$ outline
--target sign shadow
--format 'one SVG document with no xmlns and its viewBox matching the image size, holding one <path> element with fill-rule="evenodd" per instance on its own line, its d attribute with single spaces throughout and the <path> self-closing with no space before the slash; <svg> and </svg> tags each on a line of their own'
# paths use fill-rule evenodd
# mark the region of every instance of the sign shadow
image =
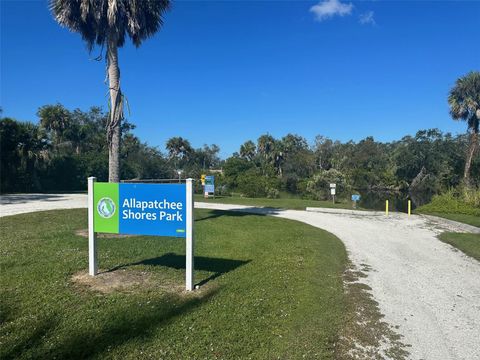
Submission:
<svg viewBox="0 0 480 360">
<path fill-rule="evenodd" d="M 240 260 L 195 256 L 194 261 L 194 266 L 195 270 L 204 271 L 214 273 L 207 278 L 194 285 L 201 286 L 229 272 L 233 271 L 242 266 L 248 264 L 252 260 Z M 111 272 L 132 266 L 140 265 L 157 266 L 163 266 L 179 270 L 182 270 L 186 268 L 185 255 L 180 255 L 173 253 L 168 253 L 161 256 L 127 264 L 120 265 L 109 270 L 106 272 Z"/>
</svg>

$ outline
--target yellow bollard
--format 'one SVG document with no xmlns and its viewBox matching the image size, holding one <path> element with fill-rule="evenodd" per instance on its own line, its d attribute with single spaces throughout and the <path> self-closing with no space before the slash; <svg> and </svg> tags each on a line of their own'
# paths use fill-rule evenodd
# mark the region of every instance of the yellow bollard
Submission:
<svg viewBox="0 0 480 360">
<path fill-rule="evenodd" d="M 386 206 L 385 211 L 387 217 L 389 213 L 389 202 L 390 201 L 386 200 Z"/>
<path fill-rule="evenodd" d="M 412 215 L 411 214 L 411 200 L 408 200 L 408 216 Z"/>
</svg>

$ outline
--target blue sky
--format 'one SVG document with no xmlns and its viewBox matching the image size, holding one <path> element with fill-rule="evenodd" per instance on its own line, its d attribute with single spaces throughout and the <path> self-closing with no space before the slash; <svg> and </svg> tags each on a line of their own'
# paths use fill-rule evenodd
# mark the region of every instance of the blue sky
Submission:
<svg viewBox="0 0 480 360">
<path fill-rule="evenodd" d="M 261 1 L 175 2 L 166 17 L 164 29 L 137 49 L 129 44 L 120 50 L 121 83 L 131 108 L 130 120 L 137 125 L 135 132 L 142 140 L 163 150 L 166 140 L 173 136 L 186 137 L 195 147 L 215 143 L 221 146 L 223 158 L 238 150 L 241 143 L 267 132 L 279 138 L 289 132 L 299 134 L 311 141 L 319 134 L 344 141 L 361 139 L 371 135 L 382 141 L 391 141 L 421 129 L 435 127 L 454 133 L 465 132 L 465 124 L 452 121 L 448 113 L 447 94 L 457 78 L 472 70 L 479 70 L 480 1 L 363 1 L 328 0 L 324 1 Z M 89 55 L 79 35 L 58 26 L 49 13 L 46 1 L 1 1 L 1 105 L 5 116 L 37 122 L 36 112 L 39 106 L 59 102 L 70 108 L 86 109 L 93 105 L 106 107 L 105 63 L 90 60 L 98 55 L 98 49 Z"/>
</svg>

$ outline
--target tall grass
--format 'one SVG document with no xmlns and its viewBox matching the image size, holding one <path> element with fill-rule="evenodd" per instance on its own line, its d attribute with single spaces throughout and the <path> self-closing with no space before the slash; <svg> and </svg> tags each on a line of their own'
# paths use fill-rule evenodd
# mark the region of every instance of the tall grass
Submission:
<svg viewBox="0 0 480 360">
<path fill-rule="evenodd" d="M 444 193 L 439 195 L 435 195 L 430 203 L 417 208 L 417 212 L 424 213 L 437 213 L 460 214 L 478 216 L 480 216 L 480 189 L 462 187 L 462 188 L 451 189 Z"/>
</svg>

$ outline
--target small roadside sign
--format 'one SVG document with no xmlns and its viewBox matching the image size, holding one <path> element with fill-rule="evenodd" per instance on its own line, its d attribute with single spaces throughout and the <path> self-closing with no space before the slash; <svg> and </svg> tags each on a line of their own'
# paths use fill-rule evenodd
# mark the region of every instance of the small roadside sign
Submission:
<svg viewBox="0 0 480 360">
<path fill-rule="evenodd" d="M 331 195 L 335 195 L 336 193 L 336 189 L 334 188 L 329 189 L 331 190 Z"/>
<path fill-rule="evenodd" d="M 330 183 L 330 188 L 336 188 L 336 184 L 334 183 Z"/>
<path fill-rule="evenodd" d="M 214 183 L 215 183 L 213 175 L 208 175 L 205 177 L 204 192 L 205 197 L 207 197 L 211 195 L 214 195 L 215 191 L 215 187 Z"/>
<path fill-rule="evenodd" d="M 357 194 L 353 194 L 351 197 L 351 200 L 354 201 L 359 201 L 361 197 L 359 197 L 361 196 Z"/>
</svg>

